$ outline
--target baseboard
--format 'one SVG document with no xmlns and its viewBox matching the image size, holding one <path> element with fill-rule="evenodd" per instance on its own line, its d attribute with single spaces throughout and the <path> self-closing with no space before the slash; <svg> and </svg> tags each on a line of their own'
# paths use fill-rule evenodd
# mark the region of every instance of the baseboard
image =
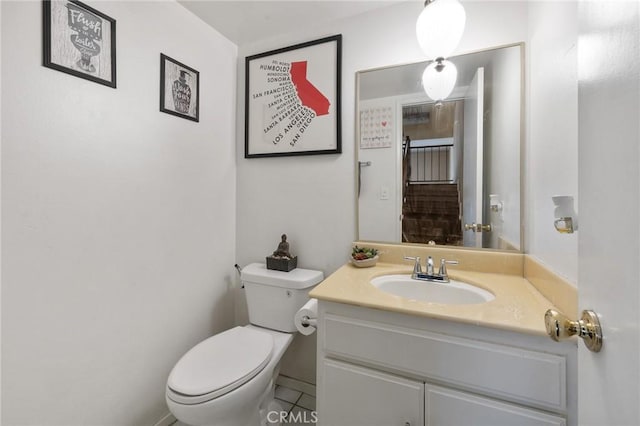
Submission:
<svg viewBox="0 0 640 426">
<path fill-rule="evenodd" d="M 157 422 L 154 426 L 169 426 L 175 423 L 177 420 L 171 413 L 167 413 L 164 417 Z"/>
<path fill-rule="evenodd" d="M 316 397 L 316 387 L 315 385 L 282 375 L 279 375 L 276 381 L 276 384 L 305 393 Z"/>
</svg>

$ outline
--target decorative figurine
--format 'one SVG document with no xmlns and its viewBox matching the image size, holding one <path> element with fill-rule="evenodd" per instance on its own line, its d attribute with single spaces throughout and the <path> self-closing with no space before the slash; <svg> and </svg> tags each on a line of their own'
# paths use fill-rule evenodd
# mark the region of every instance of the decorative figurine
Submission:
<svg viewBox="0 0 640 426">
<path fill-rule="evenodd" d="M 273 253 L 272 257 L 285 257 L 290 258 L 292 257 L 290 253 L 289 252 L 289 243 L 285 240 L 287 240 L 287 236 L 286 234 L 282 234 L 281 238 L 281 242 L 279 244 L 277 248 Z"/>
<path fill-rule="evenodd" d="M 297 256 L 290 255 L 289 249 L 289 245 L 286 234 L 282 234 L 281 241 L 276 249 L 271 256 L 266 257 L 267 269 L 289 272 L 297 267 Z"/>
</svg>

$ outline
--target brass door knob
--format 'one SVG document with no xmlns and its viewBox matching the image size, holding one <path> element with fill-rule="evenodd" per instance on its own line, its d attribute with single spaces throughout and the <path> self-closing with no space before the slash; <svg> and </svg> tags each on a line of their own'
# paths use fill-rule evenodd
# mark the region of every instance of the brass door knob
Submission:
<svg viewBox="0 0 640 426">
<path fill-rule="evenodd" d="M 465 224 L 464 227 L 465 231 L 471 230 L 474 232 L 491 232 L 492 228 L 490 224 L 486 225 L 473 223 L 471 224 Z"/>
<path fill-rule="evenodd" d="M 557 341 L 576 335 L 582 338 L 587 348 L 594 352 L 599 352 L 602 347 L 602 331 L 599 320 L 596 313 L 590 310 L 583 310 L 581 319 L 577 321 L 573 321 L 563 314 L 549 308 L 545 314 L 545 324 L 547 333 L 552 340 Z"/>
</svg>

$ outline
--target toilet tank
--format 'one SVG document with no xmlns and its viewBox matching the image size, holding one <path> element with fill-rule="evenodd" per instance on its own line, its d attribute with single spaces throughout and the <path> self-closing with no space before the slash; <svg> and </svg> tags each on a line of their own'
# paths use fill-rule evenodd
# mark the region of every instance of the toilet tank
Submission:
<svg viewBox="0 0 640 426">
<path fill-rule="evenodd" d="M 261 263 L 254 263 L 244 267 L 241 272 L 241 280 L 245 288 L 250 323 L 254 325 L 284 332 L 295 332 L 294 315 L 309 299 L 308 294 L 312 288 L 323 280 L 323 273 L 319 271 L 297 268 L 289 272 L 285 272 L 266 269 L 266 265 Z"/>
</svg>

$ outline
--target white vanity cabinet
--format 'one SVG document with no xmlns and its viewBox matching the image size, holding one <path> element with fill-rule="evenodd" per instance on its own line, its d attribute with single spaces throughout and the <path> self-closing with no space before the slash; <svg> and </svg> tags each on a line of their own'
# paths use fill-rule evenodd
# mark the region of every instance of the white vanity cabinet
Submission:
<svg viewBox="0 0 640 426">
<path fill-rule="evenodd" d="M 402 426 L 429 425 L 482 426 L 575 425 L 575 383 L 575 342 L 557 344 L 540 336 L 378 310 L 331 302 L 319 301 L 317 401 L 319 424 L 325 426 Z"/>
</svg>

